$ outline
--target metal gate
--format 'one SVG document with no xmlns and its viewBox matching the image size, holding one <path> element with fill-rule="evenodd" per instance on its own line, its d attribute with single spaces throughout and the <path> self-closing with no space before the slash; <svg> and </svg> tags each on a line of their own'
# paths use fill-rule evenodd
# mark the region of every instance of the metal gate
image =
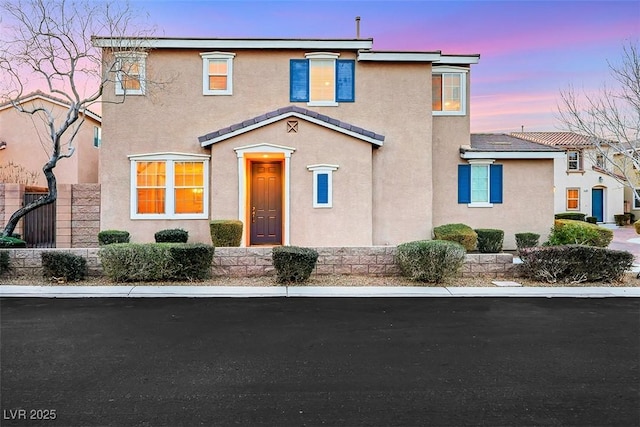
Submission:
<svg viewBox="0 0 640 427">
<path fill-rule="evenodd" d="M 56 217 L 56 205 L 55 201 L 53 203 L 40 207 L 30 212 L 24 216 L 23 238 L 27 243 L 27 247 L 34 248 L 53 248 L 56 246 L 55 239 Z M 37 199 L 47 193 L 31 192 L 24 192 L 24 203 L 25 205 Z"/>
</svg>

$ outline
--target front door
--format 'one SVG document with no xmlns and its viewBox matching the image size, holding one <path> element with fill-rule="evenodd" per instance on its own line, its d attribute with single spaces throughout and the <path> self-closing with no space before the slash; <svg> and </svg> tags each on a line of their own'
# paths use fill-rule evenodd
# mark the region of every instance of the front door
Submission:
<svg viewBox="0 0 640 427">
<path fill-rule="evenodd" d="M 254 162 L 251 166 L 251 196 L 249 208 L 250 222 L 250 245 L 278 245 L 282 243 L 282 179 L 281 175 L 282 165 L 280 162 L 268 163 L 260 163 Z"/>
<path fill-rule="evenodd" d="M 604 212 L 604 190 L 601 188 L 592 188 L 592 216 L 596 217 L 597 222 L 603 222 Z"/>
</svg>

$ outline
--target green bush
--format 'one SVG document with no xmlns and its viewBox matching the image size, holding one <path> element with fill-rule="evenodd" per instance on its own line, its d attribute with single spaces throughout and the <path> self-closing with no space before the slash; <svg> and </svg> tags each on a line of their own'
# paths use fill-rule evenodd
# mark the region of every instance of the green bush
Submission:
<svg viewBox="0 0 640 427">
<path fill-rule="evenodd" d="M 581 221 L 567 220 L 555 220 L 548 242 L 545 245 L 549 246 L 579 244 L 577 245 L 583 245 L 603 247 L 607 247 L 613 239 L 613 231 L 609 229 L 585 222 Z"/>
<path fill-rule="evenodd" d="M 585 221 L 585 218 L 586 214 L 578 212 L 565 212 L 563 213 L 558 213 L 554 215 L 556 220 L 557 219 L 565 219 L 579 221 Z"/>
<path fill-rule="evenodd" d="M 467 251 L 471 251 L 475 249 L 477 244 L 477 234 L 472 228 L 464 224 L 457 223 L 455 224 L 448 224 L 435 227 L 433 231 L 434 232 L 435 240 L 444 240 L 457 242 L 463 246 Z"/>
<path fill-rule="evenodd" d="M 273 248 L 272 253 L 273 264 L 276 272 L 276 280 L 280 283 L 299 283 L 307 281 L 315 267 L 318 257 L 318 252 L 313 249 L 294 246 L 278 246 Z"/>
<path fill-rule="evenodd" d="M 0 251 L 0 275 L 2 275 L 7 272 L 11 269 L 9 252 L 5 250 L 1 250 L 3 251 Z"/>
<path fill-rule="evenodd" d="M 212 220 L 210 223 L 210 231 L 212 242 L 215 247 L 240 247 L 243 229 L 243 225 L 242 221 L 236 220 Z"/>
<path fill-rule="evenodd" d="M 84 279 L 87 274 L 87 263 L 84 257 L 70 253 L 64 252 L 55 252 L 42 252 L 41 255 L 43 270 L 43 275 L 46 277 L 58 279 L 63 279 L 66 281 L 76 281 Z"/>
<path fill-rule="evenodd" d="M 158 243 L 186 243 L 188 240 L 188 232 L 182 229 L 168 229 L 159 231 L 154 234 L 155 242 Z"/>
<path fill-rule="evenodd" d="M 589 216 L 585 218 L 585 221 L 592 224 L 597 224 L 597 217 L 591 216 Z"/>
<path fill-rule="evenodd" d="M 477 245 L 479 252 L 484 253 L 498 253 L 502 251 L 503 244 L 504 238 L 504 231 L 497 229 L 475 229 L 477 236 Z"/>
<path fill-rule="evenodd" d="M 536 280 L 545 281 L 550 283 L 561 282 L 568 282 L 572 283 L 600 281 L 612 281 L 619 280 L 625 272 L 631 268 L 635 257 L 629 252 L 582 245 L 564 245 L 547 247 L 525 248 L 519 253 L 523 262 L 522 268 L 525 275 Z"/>
<path fill-rule="evenodd" d="M 640 220 L 636 221 L 635 221 L 633 225 L 634 225 L 634 228 L 637 234 L 640 234 Z"/>
<path fill-rule="evenodd" d="M 398 245 L 396 258 L 402 274 L 406 277 L 416 281 L 441 283 L 446 278 L 458 275 L 465 260 L 466 250 L 461 244 L 455 242 L 443 240 L 425 240 L 405 243 Z"/>
<path fill-rule="evenodd" d="M 520 250 L 524 248 L 538 246 L 539 242 L 540 235 L 536 233 L 528 232 L 522 233 L 516 233 L 515 236 L 516 241 L 517 249 Z"/>
<path fill-rule="evenodd" d="M 103 230 L 98 233 L 98 239 L 99 245 L 106 245 L 118 243 L 129 243 L 130 233 L 126 231 L 118 230 Z"/>
<path fill-rule="evenodd" d="M 110 279 L 117 282 L 144 281 L 200 280 L 210 277 L 214 250 L 213 246 L 201 244 L 173 243 L 156 243 L 138 244 L 124 243 L 105 246 L 100 249 L 99 256 L 104 272 Z"/>
<path fill-rule="evenodd" d="M 27 245 L 26 241 L 13 237 L 0 237 L 0 248 L 25 248 L 28 246 Z"/>
</svg>

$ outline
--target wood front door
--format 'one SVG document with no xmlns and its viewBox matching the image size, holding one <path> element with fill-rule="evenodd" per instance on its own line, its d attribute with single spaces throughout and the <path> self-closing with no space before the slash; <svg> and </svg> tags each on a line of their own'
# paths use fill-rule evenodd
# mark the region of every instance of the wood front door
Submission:
<svg viewBox="0 0 640 427">
<path fill-rule="evenodd" d="M 261 163 L 253 162 L 251 166 L 251 192 L 249 209 L 250 233 L 250 245 L 277 245 L 282 244 L 282 168 L 281 162 L 267 163 Z"/>
</svg>

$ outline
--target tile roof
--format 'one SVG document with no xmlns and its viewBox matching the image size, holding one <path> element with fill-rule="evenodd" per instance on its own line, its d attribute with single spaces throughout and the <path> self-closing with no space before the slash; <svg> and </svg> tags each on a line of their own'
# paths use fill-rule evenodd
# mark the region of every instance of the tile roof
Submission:
<svg viewBox="0 0 640 427">
<path fill-rule="evenodd" d="M 378 146 L 382 145 L 385 138 L 383 135 L 374 132 L 334 118 L 324 115 L 308 109 L 296 106 L 287 106 L 226 127 L 199 137 L 198 140 L 204 146 L 207 142 L 212 143 L 217 140 L 224 139 L 225 135 L 243 133 L 245 131 L 280 120 L 293 115 L 321 124 L 361 137 Z"/>
<path fill-rule="evenodd" d="M 21 104 L 27 102 L 37 99 L 41 99 L 68 108 L 70 105 L 69 101 L 65 100 L 61 98 L 55 97 L 40 90 L 36 90 L 15 100 L 14 100 L 17 104 Z M 99 122 L 102 120 L 101 116 L 97 114 L 92 111 L 87 109 L 86 112 L 88 116 Z M 13 105 L 12 101 L 8 101 L 0 104 L 0 110 L 7 108 L 14 106 Z"/>
<path fill-rule="evenodd" d="M 502 134 L 471 134 L 470 139 L 471 144 L 468 149 L 475 151 L 484 151 L 529 152 L 536 151 L 545 152 L 550 152 L 561 151 L 559 149 L 542 144 L 515 137 L 510 135 Z"/>
<path fill-rule="evenodd" d="M 558 147 L 573 147 L 577 148 L 584 147 L 593 147 L 597 141 L 608 143 L 609 141 L 601 140 L 591 137 L 571 132 L 514 132 L 510 134 L 512 136 L 541 144 Z"/>
</svg>

